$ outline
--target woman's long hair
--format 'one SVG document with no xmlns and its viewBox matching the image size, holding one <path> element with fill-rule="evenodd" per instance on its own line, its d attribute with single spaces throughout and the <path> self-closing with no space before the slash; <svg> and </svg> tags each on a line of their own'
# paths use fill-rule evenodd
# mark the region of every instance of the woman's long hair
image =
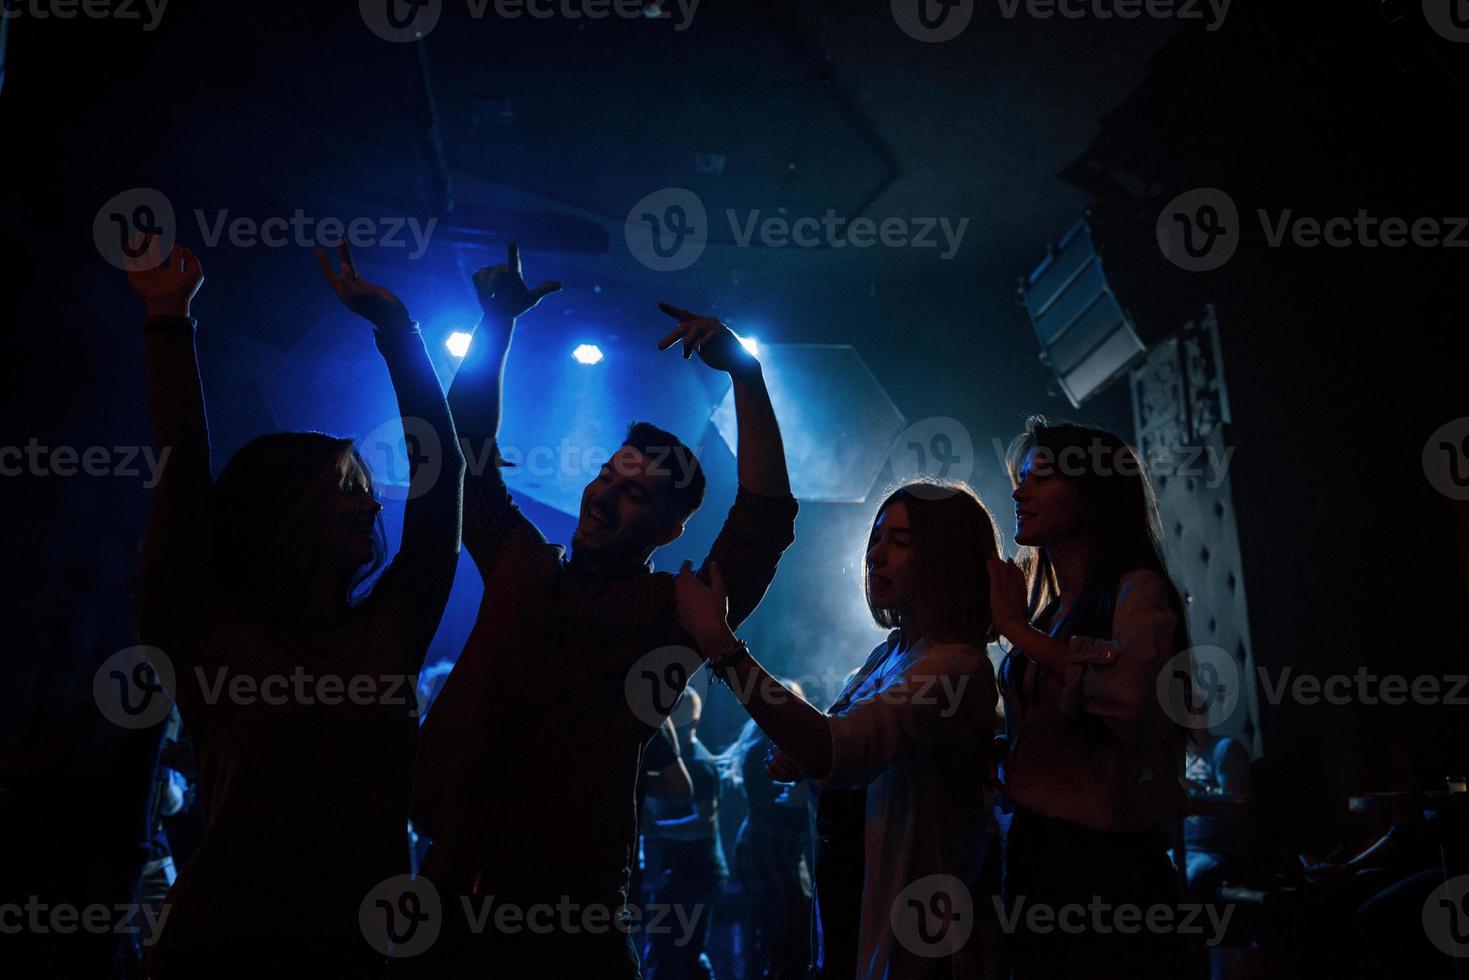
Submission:
<svg viewBox="0 0 1469 980">
<path fill-rule="evenodd" d="M 1080 503 L 1082 532 L 1087 543 L 1086 587 L 1103 590 L 1115 599 L 1119 578 L 1130 572 L 1146 568 L 1165 582 L 1179 626 L 1175 638 L 1176 651 L 1189 647 L 1183 604 L 1167 570 L 1163 555 L 1161 523 L 1153 488 L 1136 451 L 1116 435 L 1104 429 L 1067 422 L 1051 423 L 1042 415 L 1029 417 L 1024 430 L 1010 445 L 1006 458 L 1012 486 L 1018 486 L 1021 466 L 1033 449 L 1045 455 L 1044 465 L 1076 486 Z M 1029 612 L 1032 619 L 1060 594 L 1056 574 L 1043 548 L 1023 548 L 1021 558 L 1029 589 Z"/>
<path fill-rule="evenodd" d="M 314 432 L 288 432 L 256 437 L 235 453 L 223 469 L 215 485 L 211 510 L 211 571 L 214 583 L 226 598 L 270 616 L 289 615 L 307 594 L 308 581 L 327 561 L 320 549 L 323 508 L 333 494 L 338 494 L 350 463 L 355 462 L 371 481 L 371 473 L 352 440 Z M 374 523 L 373 558 L 344 581 L 342 601 L 349 606 L 361 601 L 384 562 L 386 545 L 380 511 Z"/>
<path fill-rule="evenodd" d="M 973 490 L 964 484 L 922 481 L 906 485 L 892 492 L 880 505 L 872 526 L 896 500 L 906 505 L 914 550 L 916 603 L 921 603 L 923 624 L 933 635 L 983 648 L 998 637 L 989 604 L 989 580 L 986 560 L 999 555 L 999 534 L 993 518 Z M 881 609 L 873 604 L 864 551 L 862 583 L 870 613 L 877 625 L 888 629 L 904 627 L 905 615 L 897 610 Z"/>
</svg>

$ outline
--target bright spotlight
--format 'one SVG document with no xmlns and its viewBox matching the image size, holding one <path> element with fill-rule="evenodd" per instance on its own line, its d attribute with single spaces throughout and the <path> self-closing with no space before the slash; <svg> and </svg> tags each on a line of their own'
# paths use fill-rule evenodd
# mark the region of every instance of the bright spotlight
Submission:
<svg viewBox="0 0 1469 980">
<path fill-rule="evenodd" d="M 592 344 L 582 344 L 573 349 L 572 356 L 577 362 L 586 365 L 592 365 L 601 361 L 604 356 L 600 348 Z"/>
<path fill-rule="evenodd" d="M 466 354 L 472 340 L 472 334 L 467 332 L 454 331 L 445 339 L 445 346 L 455 358 L 463 358 Z"/>
<path fill-rule="evenodd" d="M 758 356 L 759 351 L 759 347 L 757 339 L 753 337 L 740 337 L 739 339 L 742 346 L 753 356 Z"/>
</svg>

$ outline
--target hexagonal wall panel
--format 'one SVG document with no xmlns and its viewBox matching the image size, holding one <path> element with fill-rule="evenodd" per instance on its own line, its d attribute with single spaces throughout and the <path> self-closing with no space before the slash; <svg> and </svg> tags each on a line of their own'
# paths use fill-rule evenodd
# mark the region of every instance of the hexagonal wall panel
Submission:
<svg viewBox="0 0 1469 980">
<path fill-rule="evenodd" d="M 894 439 L 903 427 L 905 419 L 855 349 L 847 345 L 762 344 L 760 354 L 766 381 L 781 427 L 794 494 L 800 501 L 863 503 L 880 469 L 886 464 Z M 732 388 L 714 411 L 711 421 L 731 450 L 735 451 L 737 434 Z"/>
</svg>

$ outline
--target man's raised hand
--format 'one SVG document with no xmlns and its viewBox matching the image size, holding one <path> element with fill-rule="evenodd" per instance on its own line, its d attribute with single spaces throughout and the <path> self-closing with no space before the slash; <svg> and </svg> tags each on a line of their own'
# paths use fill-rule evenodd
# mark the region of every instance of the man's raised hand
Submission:
<svg viewBox="0 0 1469 980">
<path fill-rule="evenodd" d="M 163 262 L 157 239 L 150 235 L 142 242 L 144 246 L 137 258 L 125 258 L 127 276 L 132 289 L 145 303 L 148 317 L 159 316 L 173 316 L 186 317 L 190 316 L 190 302 L 204 280 L 202 268 L 191 250 L 179 244 L 173 245 L 167 266 Z"/>
<path fill-rule="evenodd" d="M 408 322 L 411 318 L 402 302 L 386 288 L 369 282 L 362 278 L 356 269 L 347 243 L 344 238 L 336 247 L 341 266 L 334 270 L 324 251 L 318 247 L 315 254 L 324 276 L 338 298 L 346 307 L 379 327 L 391 326 Z"/>
<path fill-rule="evenodd" d="M 487 317 L 502 320 L 513 320 L 536 306 L 544 297 L 560 290 L 561 284 L 555 281 L 545 281 L 533 289 L 527 287 L 524 279 L 518 245 L 512 241 L 508 247 L 508 263 L 482 267 L 473 274 L 473 283 L 483 311 Z"/>
<path fill-rule="evenodd" d="M 758 368 L 758 362 L 743 346 L 736 335 L 718 319 L 693 313 L 660 301 L 657 305 L 662 312 L 678 321 L 678 326 L 658 342 L 658 350 L 666 350 L 682 339 L 684 359 L 688 359 L 696 352 L 710 368 L 736 375 Z"/>
</svg>

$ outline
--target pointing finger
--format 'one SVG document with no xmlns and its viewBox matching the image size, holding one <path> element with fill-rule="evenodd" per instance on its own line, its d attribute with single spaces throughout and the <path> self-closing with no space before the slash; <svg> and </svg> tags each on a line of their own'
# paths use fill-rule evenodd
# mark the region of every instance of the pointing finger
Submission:
<svg viewBox="0 0 1469 980">
<path fill-rule="evenodd" d="M 690 312 L 674 306 L 660 300 L 657 305 L 662 312 L 681 321 L 700 319 L 699 315 Z"/>
<path fill-rule="evenodd" d="M 185 263 L 185 268 L 193 275 L 202 279 L 202 267 L 191 249 L 186 246 L 176 246 Z"/>
<path fill-rule="evenodd" d="M 328 282 L 332 282 L 337 278 L 337 274 L 333 269 L 323 249 L 318 246 L 315 250 L 315 255 L 322 272 Z"/>
<path fill-rule="evenodd" d="M 554 281 L 544 281 L 532 291 L 531 295 L 532 301 L 538 301 L 548 295 L 560 291 L 562 287 L 561 283 Z"/>
<path fill-rule="evenodd" d="M 681 324 L 673 330 L 657 343 L 657 348 L 660 350 L 668 349 L 687 329 L 683 324 Z"/>
<path fill-rule="evenodd" d="M 347 277 L 355 280 L 359 278 L 357 271 L 355 268 L 348 243 L 344 236 L 338 243 L 337 250 Z"/>
</svg>

